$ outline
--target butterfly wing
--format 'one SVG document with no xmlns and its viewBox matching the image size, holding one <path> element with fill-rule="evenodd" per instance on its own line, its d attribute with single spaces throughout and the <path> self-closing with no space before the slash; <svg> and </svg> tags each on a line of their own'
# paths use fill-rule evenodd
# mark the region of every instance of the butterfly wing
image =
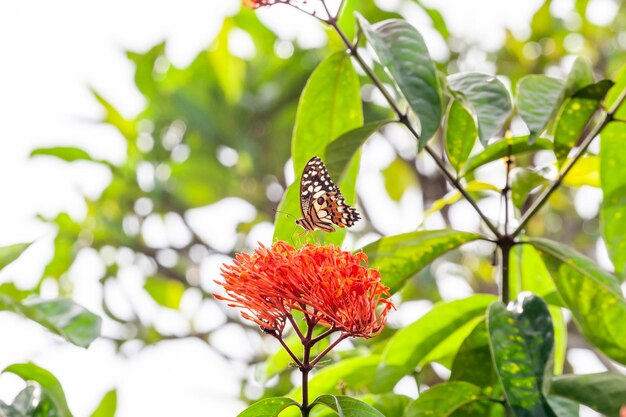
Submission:
<svg viewBox="0 0 626 417">
<path fill-rule="evenodd" d="M 320 158 L 316 156 L 308 161 L 302 175 L 300 190 L 302 215 L 305 221 L 316 228 L 329 232 L 334 231 L 332 224 L 342 227 L 349 227 L 359 220 L 360 216 L 356 210 L 345 203 L 345 200 L 337 186 L 333 183 L 324 164 Z"/>
</svg>

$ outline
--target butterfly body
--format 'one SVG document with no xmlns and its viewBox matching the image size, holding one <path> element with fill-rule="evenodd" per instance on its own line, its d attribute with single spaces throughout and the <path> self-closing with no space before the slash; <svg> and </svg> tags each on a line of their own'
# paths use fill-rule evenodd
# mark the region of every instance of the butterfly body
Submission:
<svg viewBox="0 0 626 417">
<path fill-rule="evenodd" d="M 359 213 L 352 207 L 346 204 L 345 200 L 337 186 L 333 183 L 321 159 L 316 156 L 308 160 L 303 172 L 300 185 L 300 198 L 302 218 L 296 220 L 296 224 L 309 231 L 320 230 L 327 232 L 334 232 L 333 224 L 340 227 L 350 227 L 361 218 Z"/>
</svg>

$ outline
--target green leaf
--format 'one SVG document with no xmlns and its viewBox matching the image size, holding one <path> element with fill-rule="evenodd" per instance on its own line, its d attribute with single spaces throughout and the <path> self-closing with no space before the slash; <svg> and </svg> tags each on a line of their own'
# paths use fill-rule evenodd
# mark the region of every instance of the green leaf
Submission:
<svg viewBox="0 0 626 417">
<path fill-rule="evenodd" d="M 605 372 L 603 373 L 580 375 L 566 375 L 553 378 L 551 384 L 550 391 L 552 395 L 569 399 L 583 404 L 608 417 L 620 417 L 619 411 L 621 406 L 626 405 L 626 376 L 614 373 Z"/>
<path fill-rule="evenodd" d="M 382 413 L 386 417 L 403 417 L 405 409 L 412 400 L 407 396 L 399 394 L 387 393 L 388 394 L 376 395 L 370 394 L 359 397 L 360 400 L 372 406 Z"/>
<path fill-rule="evenodd" d="M 514 205 L 519 209 L 521 209 L 529 196 L 534 189 L 547 183 L 547 181 L 543 176 L 528 168 L 523 168 L 517 167 L 512 169 L 510 173 L 511 181 L 511 197 Z"/>
<path fill-rule="evenodd" d="M 439 256 L 468 242 L 480 239 L 481 235 L 445 229 L 443 230 L 421 231 L 408 233 L 394 236 L 384 237 L 362 248 L 368 257 L 370 267 L 378 269 L 385 285 L 389 286 L 392 293 L 401 289 L 406 281 Z"/>
<path fill-rule="evenodd" d="M 448 77 L 448 84 L 452 90 L 463 94 L 475 112 L 478 120 L 478 130 L 480 141 L 486 147 L 489 139 L 496 135 L 502 129 L 505 122 L 510 116 L 512 109 L 512 105 L 509 92 L 501 81 L 492 75 L 477 73 L 459 73 Z"/>
<path fill-rule="evenodd" d="M 545 129 L 551 119 L 560 106 L 563 99 L 563 94 L 564 82 L 544 75 L 537 75 L 533 74 L 521 78 L 517 85 L 518 97 L 517 95 L 518 111 L 521 117 L 527 125 L 530 131 L 528 141 L 532 144 Z"/>
<path fill-rule="evenodd" d="M 556 417 L 543 394 L 543 381 L 546 374 L 546 369 L 552 353 L 554 337 L 551 318 L 547 305 L 541 298 L 533 295 L 523 294 L 507 308 L 502 302 L 495 302 L 488 308 L 487 324 L 493 361 L 508 403 L 517 417 L 538 417 L 545 416 Z"/>
<path fill-rule="evenodd" d="M 386 416 L 370 405 L 351 397 L 345 396 L 323 395 L 316 399 L 311 405 L 312 407 L 316 405 L 324 405 L 332 409 L 341 417 L 384 417 Z"/>
<path fill-rule="evenodd" d="M 0 270 L 2 269 L 17 259 L 32 243 L 20 243 L 7 246 L 0 247 Z"/>
<path fill-rule="evenodd" d="M 585 185 L 595 187 L 600 187 L 600 162 L 598 156 L 586 155 L 578 159 L 578 160 L 563 179 L 563 184 L 570 187 L 579 187 Z"/>
<path fill-rule="evenodd" d="M 486 399 L 482 393 L 480 388 L 470 383 L 459 381 L 437 384 L 422 394 L 411 404 L 408 407 L 405 414 L 406 417 L 425 417 L 429 416 L 446 417 L 450 416 L 457 410 L 465 405 L 478 401 Z"/>
<path fill-rule="evenodd" d="M 546 397 L 550 406 L 555 413 L 559 417 L 579 417 L 580 407 L 578 403 L 574 401 L 558 396 L 553 395 L 549 395 Z"/>
<path fill-rule="evenodd" d="M 385 188 L 391 199 L 397 202 L 399 202 L 407 189 L 411 187 L 418 187 L 418 181 L 413 169 L 409 165 L 407 162 L 400 158 L 396 158 L 389 166 L 382 171 Z"/>
<path fill-rule="evenodd" d="M 443 197 L 435 201 L 428 210 L 424 211 L 423 218 L 424 220 L 433 214 L 443 209 L 443 208 L 455 203 L 462 199 L 462 194 L 456 189 L 450 191 Z M 465 190 L 469 192 L 474 197 L 477 199 L 481 196 L 474 196 L 473 194 L 484 191 L 492 191 L 500 193 L 502 191 L 493 184 L 476 181 L 470 181 L 465 186 Z"/>
<path fill-rule="evenodd" d="M 16 409 L 0 400 L 0 416 L 7 417 L 27 417 L 22 413 L 21 413 L 17 410 Z"/>
<path fill-rule="evenodd" d="M 616 109 L 614 109 L 620 99 L 626 92 L 626 65 L 620 71 L 617 76 L 615 80 L 615 84 L 607 94 L 605 102 L 605 108 L 611 110 L 615 110 L 614 117 L 621 120 L 626 120 L 626 103 L 622 98 L 621 105 Z"/>
<path fill-rule="evenodd" d="M 419 150 L 422 150 L 438 129 L 442 114 L 442 103 L 441 94 L 437 78 L 436 68 L 421 35 L 414 27 L 404 20 L 395 19 L 387 20 L 371 26 L 362 16 L 358 15 L 359 23 L 365 36 L 378 57 L 381 63 L 386 69 L 418 118 L 421 126 L 419 144 Z"/>
<path fill-rule="evenodd" d="M 626 365 L 626 301 L 623 296 L 617 280 L 610 274 L 603 270 L 591 260 L 570 248 L 559 243 L 539 238 L 527 239 L 532 245 L 546 255 L 546 263 L 559 294 L 565 304 L 572 312 L 575 322 L 587 339 L 596 347 L 611 358 Z"/>
<path fill-rule="evenodd" d="M 626 153 L 624 149 L 626 142 L 626 130 L 623 123 L 612 122 L 601 131 L 600 174 L 601 187 L 604 195 L 600 214 L 602 235 L 605 241 L 616 272 L 622 279 L 626 278 L 626 241 L 624 237 L 626 233 Z"/>
<path fill-rule="evenodd" d="M 101 318 L 96 315 L 88 311 L 72 301 L 68 299 L 60 299 L 44 301 L 33 301 L 23 304 L 16 301 L 5 295 L 0 294 L 0 311 L 5 310 L 10 311 L 36 322 L 45 327 L 52 332 L 63 337 L 70 342 L 81 347 L 88 347 L 93 340 L 100 335 Z"/>
<path fill-rule="evenodd" d="M 179 309 L 180 303 L 185 291 L 185 287 L 181 282 L 156 276 L 151 276 L 146 279 L 144 288 L 153 299 L 156 302 L 162 306 L 173 309 Z"/>
<path fill-rule="evenodd" d="M 97 407 L 91 415 L 91 417 L 114 417 L 116 412 L 117 406 L 117 390 L 109 390 L 103 397 L 101 401 Z"/>
<path fill-rule="evenodd" d="M 229 19 L 225 19 L 220 32 L 215 39 L 214 43 L 208 54 L 208 58 L 214 70 L 217 81 L 221 88 L 226 99 L 230 103 L 236 103 L 240 98 L 243 92 L 246 66 L 244 61 L 230 52 L 229 39 L 232 30 L 235 26 L 233 20 Z"/>
<path fill-rule="evenodd" d="M 66 398 L 62 388 L 58 380 L 48 371 L 32 363 L 24 363 L 22 364 L 14 364 L 5 368 L 3 372 L 13 373 L 26 381 L 33 381 L 39 384 L 41 388 L 41 395 L 49 398 L 53 403 L 56 409 L 58 416 L 63 417 L 73 417 L 67 404 Z"/>
<path fill-rule="evenodd" d="M 373 392 L 388 392 L 405 375 L 411 374 L 415 368 L 425 365 L 425 360 L 432 351 L 454 334 L 457 329 L 473 321 L 481 320 L 488 305 L 496 299 L 493 295 L 475 295 L 467 298 L 439 304 L 425 315 L 410 325 L 396 332 L 388 342 L 371 388 Z M 466 334 L 460 337 L 461 342 L 467 335 Z"/>
<path fill-rule="evenodd" d="M 584 88 L 568 99 L 565 102 L 558 117 L 554 138 L 554 149 L 559 165 L 562 165 L 567 157 L 569 152 L 577 143 L 585 127 L 598 107 L 599 104 L 613 84 L 610 80 L 604 80 Z"/>
<path fill-rule="evenodd" d="M 367 139 L 382 128 L 386 124 L 391 121 L 376 121 L 354 129 L 350 130 L 328 144 L 325 149 L 322 157 L 330 175 L 335 181 L 339 182 L 346 176 L 350 162 L 354 156 Z"/>
<path fill-rule="evenodd" d="M 32 409 L 35 405 L 37 400 L 34 385 L 28 385 L 16 396 L 11 406 L 14 410 L 22 415 L 29 415 Z"/>
<path fill-rule="evenodd" d="M 299 405 L 296 401 L 290 398 L 282 397 L 276 397 L 270 398 L 263 399 L 253 404 L 245 410 L 237 415 L 239 417 L 276 417 L 284 410 L 289 407 Z"/>
<path fill-rule="evenodd" d="M 52 147 L 50 148 L 38 148 L 32 151 L 30 155 L 31 157 L 38 156 L 53 156 L 68 162 L 72 162 L 80 160 L 93 161 L 95 160 L 85 151 L 79 148 L 73 147 Z"/>
<path fill-rule="evenodd" d="M 451 369 L 450 381 L 464 381 L 478 386 L 486 390 L 491 389 L 498 381 L 497 375 L 492 363 L 489 345 L 489 338 L 486 326 L 485 321 L 481 321 L 472 331 L 463 342 L 454 359 Z"/>
<path fill-rule="evenodd" d="M 458 173 L 467 160 L 474 145 L 478 132 L 473 117 L 458 100 L 452 100 L 447 113 L 445 129 L 445 137 L 446 151 L 451 164 Z"/>
<path fill-rule="evenodd" d="M 339 52 L 328 57 L 317 67 L 308 80 L 300 98 L 292 142 L 292 156 L 297 180 L 289 186 L 277 210 L 295 215 L 300 212 L 300 197 L 299 186 L 300 174 L 310 158 L 316 155 L 322 155 L 327 145 L 343 134 L 363 125 L 363 118 L 359 78 L 352 65 L 349 55 Z M 355 188 L 360 154 L 356 153 L 351 160 L 342 181 L 336 181 L 348 204 L 353 204 L 355 199 Z M 274 240 L 290 240 L 295 228 L 293 219 L 277 212 L 275 225 Z M 346 232 L 344 228 L 339 228 L 333 233 L 318 233 L 317 237 L 328 243 L 341 244 Z"/>
<path fill-rule="evenodd" d="M 479 167 L 491 162 L 507 156 L 508 154 L 515 155 L 542 150 L 547 150 L 552 149 L 552 142 L 546 139 L 542 138 L 537 139 L 534 143 L 528 144 L 528 136 L 520 136 L 522 137 L 507 138 L 490 145 L 482 152 L 470 158 L 467 162 L 461 176 L 465 176 L 472 172 Z"/>
</svg>

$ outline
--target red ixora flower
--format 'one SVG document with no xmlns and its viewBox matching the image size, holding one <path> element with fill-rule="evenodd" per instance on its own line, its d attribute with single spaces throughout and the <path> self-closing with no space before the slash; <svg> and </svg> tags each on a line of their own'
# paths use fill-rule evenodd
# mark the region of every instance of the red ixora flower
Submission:
<svg viewBox="0 0 626 417">
<path fill-rule="evenodd" d="M 265 6 L 269 6 L 278 3 L 283 3 L 286 1 L 282 0 L 242 0 L 243 3 L 245 7 L 251 8 L 253 9 Z"/>
<path fill-rule="evenodd" d="M 332 245 L 324 246 L 309 244 L 297 249 L 280 240 L 269 249 L 262 245 L 251 254 L 237 254 L 232 265 L 223 265 L 221 274 L 224 281 L 215 281 L 225 289 L 227 296 L 213 295 L 218 299 L 227 301 L 230 306 L 240 308 L 243 317 L 260 325 L 265 331 L 282 333 L 286 322 L 290 319 L 292 310 L 297 310 L 305 314 L 309 322 L 319 324 L 353 337 L 373 337 L 381 331 L 386 321 L 387 314 L 394 305 L 388 298 L 388 288 L 381 281 L 379 271 L 367 267 L 367 256 L 363 253 L 352 254 Z"/>
</svg>

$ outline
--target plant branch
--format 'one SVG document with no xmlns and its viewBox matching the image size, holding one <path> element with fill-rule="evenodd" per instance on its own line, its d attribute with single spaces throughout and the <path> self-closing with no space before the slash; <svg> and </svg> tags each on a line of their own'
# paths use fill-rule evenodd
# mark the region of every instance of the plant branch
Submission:
<svg viewBox="0 0 626 417">
<path fill-rule="evenodd" d="M 356 45 L 353 45 L 347 37 L 339 27 L 336 21 L 325 22 L 332 27 L 340 37 L 348 49 L 349 53 L 355 58 L 363 70 L 383 95 L 393 111 L 396 113 L 399 122 L 403 124 L 415 138 L 419 141 L 419 135 L 409 121 L 407 114 L 401 110 L 389 92 L 367 64 L 359 53 Z M 432 147 L 426 145 L 425 150 L 433 159 L 449 183 L 461 193 L 465 199 L 469 202 L 486 225 L 496 237 L 500 238 L 501 234 L 494 225 L 478 206 L 477 203 L 464 188 L 457 178 L 448 171 L 445 161 L 436 153 Z"/>
<path fill-rule="evenodd" d="M 337 345 L 346 338 L 349 336 L 343 332 L 338 338 L 338 339 L 333 342 L 313 360 L 310 364 L 311 367 L 315 366 L 321 359 Z"/>
<path fill-rule="evenodd" d="M 276 338 L 289 355 L 294 361 L 299 368 L 303 367 L 303 363 L 300 361 L 286 344 L 283 339 L 282 335 L 269 333 L 270 334 Z"/>
<path fill-rule="evenodd" d="M 612 107 L 607 111 L 603 110 L 597 122 L 587 133 L 583 139 L 579 148 L 574 157 L 567 161 L 559 173 L 555 182 L 541 194 L 523 216 L 518 226 L 511 236 L 516 237 L 523 229 L 528 222 L 543 206 L 547 201 L 551 195 L 562 183 L 565 177 L 586 151 L 593 140 L 602 130 L 606 125 L 612 121 L 615 113 L 626 98 L 626 89 L 624 89 Z"/>
</svg>

